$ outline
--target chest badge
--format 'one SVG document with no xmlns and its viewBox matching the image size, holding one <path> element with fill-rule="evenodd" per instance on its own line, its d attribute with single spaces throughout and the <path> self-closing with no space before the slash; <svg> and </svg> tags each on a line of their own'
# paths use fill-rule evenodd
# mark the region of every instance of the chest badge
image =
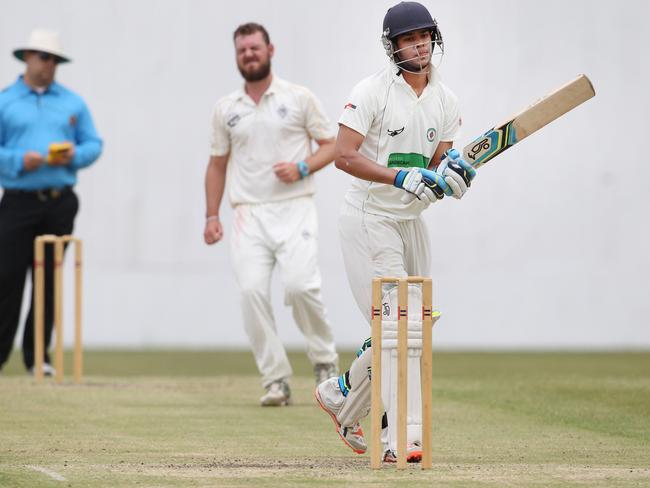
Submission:
<svg viewBox="0 0 650 488">
<path fill-rule="evenodd" d="M 77 117 L 73 115 L 69 117 L 69 124 L 71 127 L 75 127 L 77 124 Z"/>
<path fill-rule="evenodd" d="M 277 112 L 280 118 L 284 119 L 288 114 L 288 108 L 284 105 L 282 105 L 278 108 Z"/>
<path fill-rule="evenodd" d="M 391 137 L 395 137 L 395 136 L 400 134 L 404 131 L 405 127 L 402 127 L 402 128 L 394 130 L 388 129 L 387 130 L 389 136 Z"/>
<path fill-rule="evenodd" d="M 427 140 L 432 143 L 435 138 L 436 134 L 436 130 L 433 128 L 429 128 L 426 133 Z"/>
<path fill-rule="evenodd" d="M 241 118 L 238 114 L 232 114 L 228 116 L 227 122 L 226 122 L 228 127 L 230 128 L 234 128 Z"/>
</svg>

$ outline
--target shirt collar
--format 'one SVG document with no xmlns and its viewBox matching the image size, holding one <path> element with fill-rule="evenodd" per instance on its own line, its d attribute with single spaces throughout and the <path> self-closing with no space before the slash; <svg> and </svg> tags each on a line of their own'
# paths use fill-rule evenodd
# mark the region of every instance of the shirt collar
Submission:
<svg viewBox="0 0 650 488">
<path fill-rule="evenodd" d="M 398 83 L 407 84 L 399 69 L 394 62 L 390 62 L 389 69 L 391 73 L 392 79 Z M 440 77 L 439 73 L 435 67 L 431 65 L 431 69 L 429 75 L 428 87 L 432 87 L 440 81 Z"/>
<path fill-rule="evenodd" d="M 271 83 L 267 89 L 264 93 L 263 97 L 277 93 L 278 89 L 279 79 L 275 74 L 272 74 L 272 78 Z M 240 101 L 248 96 L 245 90 L 245 86 L 243 86 L 237 90 L 237 100 Z"/>
<path fill-rule="evenodd" d="M 277 93 L 278 90 L 279 80 L 273 73 L 271 83 L 268 89 L 266 90 L 265 95 L 271 95 Z"/>
<path fill-rule="evenodd" d="M 24 80 L 24 75 L 20 75 L 15 85 L 18 89 L 21 95 L 31 93 L 36 93 Z M 42 94 L 53 94 L 57 95 L 61 93 L 61 89 L 59 84 L 54 80 L 47 88 Z"/>
</svg>

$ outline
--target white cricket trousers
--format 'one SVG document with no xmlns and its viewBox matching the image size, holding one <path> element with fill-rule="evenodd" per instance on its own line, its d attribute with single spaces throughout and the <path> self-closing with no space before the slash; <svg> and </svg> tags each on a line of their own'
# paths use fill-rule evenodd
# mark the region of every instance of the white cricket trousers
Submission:
<svg viewBox="0 0 650 488">
<path fill-rule="evenodd" d="M 369 214 L 344 202 L 339 215 L 339 228 L 343 258 L 349 283 L 354 297 L 364 317 L 370 322 L 372 279 L 378 277 L 429 276 L 431 271 L 430 238 L 425 223 L 421 217 L 411 220 L 401 220 Z"/>
<path fill-rule="evenodd" d="M 307 341 L 307 355 L 312 364 L 338 362 L 333 335 L 321 297 L 321 277 L 318 265 L 318 225 L 316 209 L 312 197 L 308 196 L 276 202 L 260 204 L 240 204 L 235 207 L 231 251 L 236 278 L 240 289 L 244 324 L 264 387 L 276 380 L 292 376 L 292 370 L 283 345 L 278 335 L 271 305 L 271 279 L 274 266 L 278 264 L 285 293 L 285 304 L 292 307 L 293 318 Z"/>
</svg>

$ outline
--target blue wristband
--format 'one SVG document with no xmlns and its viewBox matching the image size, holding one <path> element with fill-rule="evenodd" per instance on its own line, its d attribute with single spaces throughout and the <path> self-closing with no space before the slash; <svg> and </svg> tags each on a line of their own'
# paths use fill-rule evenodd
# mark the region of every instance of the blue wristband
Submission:
<svg viewBox="0 0 650 488">
<path fill-rule="evenodd" d="M 398 188 L 402 188 L 402 185 L 406 176 L 408 173 L 408 171 L 402 170 L 398 170 L 398 172 L 397 172 L 394 180 L 393 185 Z"/>
<path fill-rule="evenodd" d="M 307 164 L 304 160 L 296 163 L 298 170 L 300 174 L 300 178 L 302 179 L 310 174 L 309 166 Z"/>
</svg>

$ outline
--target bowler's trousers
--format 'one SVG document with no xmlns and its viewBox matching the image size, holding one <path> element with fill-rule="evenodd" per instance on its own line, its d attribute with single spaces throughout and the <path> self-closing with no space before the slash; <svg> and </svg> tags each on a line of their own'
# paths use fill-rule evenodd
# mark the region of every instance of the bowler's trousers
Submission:
<svg viewBox="0 0 650 488">
<path fill-rule="evenodd" d="M 37 236 L 45 234 L 65 235 L 72 233 L 74 220 L 78 210 L 78 199 L 71 187 L 60 189 L 48 189 L 36 191 L 5 190 L 0 203 L 0 370 L 9 357 L 18 326 L 27 272 L 33 271 L 34 251 L 34 240 Z M 46 246 L 45 263 L 45 361 L 49 363 L 48 347 L 50 343 L 53 321 L 53 253 L 52 246 Z M 33 293 L 32 301 L 26 320 L 23 337 L 23 357 L 26 368 L 30 369 L 34 364 L 33 313 Z"/>
</svg>

